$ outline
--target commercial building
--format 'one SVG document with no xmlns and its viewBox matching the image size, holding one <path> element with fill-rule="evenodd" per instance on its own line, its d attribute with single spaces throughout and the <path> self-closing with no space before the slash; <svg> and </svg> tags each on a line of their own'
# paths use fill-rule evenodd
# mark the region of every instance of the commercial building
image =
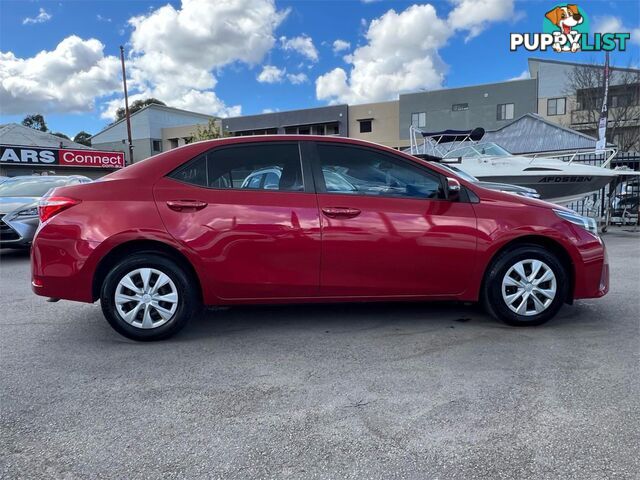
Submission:
<svg viewBox="0 0 640 480">
<path fill-rule="evenodd" d="M 29 128 L 18 123 L 0 125 L 0 176 L 37 175 L 71 175 L 75 174 L 84 175 L 90 178 L 98 178 L 125 166 L 124 154 L 120 152 L 97 150 L 61 137 Z"/>
<path fill-rule="evenodd" d="M 603 66 L 530 58 L 528 64 L 531 78 L 537 80 L 537 97 L 538 101 L 537 112 L 549 120 L 593 136 L 597 136 L 597 126 L 603 101 Z M 609 128 L 613 135 L 613 142 L 623 150 L 640 151 L 640 70 L 628 68 L 611 68 L 610 87 L 608 100 L 609 112 Z"/>
<path fill-rule="evenodd" d="M 401 139 L 408 143 L 409 135 L 409 127 L 412 125 L 422 130 L 435 132 L 450 129 L 466 130 L 481 127 L 487 130 L 494 130 L 505 125 L 527 113 L 537 111 L 536 80 L 529 79 L 465 87 L 421 92 L 399 95 L 399 130 Z"/>
<path fill-rule="evenodd" d="M 405 145 L 400 139 L 399 122 L 398 123 L 399 114 L 399 101 L 384 102 L 354 105 L 348 107 L 349 126 L 348 131 L 348 137 L 372 141 L 393 148 L 399 148 Z"/>
<path fill-rule="evenodd" d="M 331 106 L 289 111 L 268 113 L 222 119 L 222 128 L 224 135 L 236 136 L 270 134 L 303 134 L 348 136 L 348 105 L 337 105 Z"/>
<path fill-rule="evenodd" d="M 576 69 L 595 72 L 594 78 L 601 79 L 601 66 L 532 58 L 528 62 L 530 78 L 488 84 L 400 94 L 398 100 L 360 105 L 344 105 L 239 117 L 223 120 L 225 134 L 238 135 L 281 133 L 307 133 L 334 134 L 368 140 L 395 148 L 402 148 L 409 145 L 409 129 L 411 125 L 426 131 L 439 131 L 447 129 L 469 129 L 481 127 L 488 131 L 497 130 L 530 113 L 537 114 L 549 121 L 581 132 L 592 137 L 597 134 L 597 122 L 602 102 L 600 80 L 591 88 L 575 88 Z M 613 68 L 610 83 L 610 133 L 615 123 L 614 143 L 626 150 L 640 150 L 640 69 Z M 324 129 L 314 130 L 311 126 L 314 122 L 323 123 L 325 119 L 340 122 L 339 131 Z M 344 114 L 339 117 L 329 114 L 331 108 Z M 628 118 L 619 121 L 617 116 L 622 110 Z M 628 138 L 635 135 L 637 142 L 629 142 Z"/>
<path fill-rule="evenodd" d="M 100 132 L 92 136 L 91 141 L 92 147 L 107 150 L 114 150 L 126 153 L 128 163 L 144 159 L 170 148 L 174 145 L 176 147 L 189 142 L 190 132 L 194 131 L 198 125 L 207 125 L 210 119 L 217 118 L 212 116 L 178 109 L 161 105 L 151 104 L 137 111 L 130 116 L 133 148 L 133 159 L 129 159 L 126 120 L 120 120 L 108 126 Z M 170 129 L 177 127 L 187 127 L 181 131 L 166 131 L 164 135 L 173 135 L 163 137 L 163 129 Z"/>
</svg>

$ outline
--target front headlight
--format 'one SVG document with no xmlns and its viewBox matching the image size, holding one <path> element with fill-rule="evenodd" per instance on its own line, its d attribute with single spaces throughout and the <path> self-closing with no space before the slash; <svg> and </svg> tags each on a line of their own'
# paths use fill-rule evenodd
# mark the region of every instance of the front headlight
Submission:
<svg viewBox="0 0 640 480">
<path fill-rule="evenodd" d="M 578 213 L 561 210 L 554 209 L 554 212 L 562 219 L 577 225 L 594 234 L 594 235 L 598 235 L 597 223 L 593 218 L 581 216 Z"/>
<path fill-rule="evenodd" d="M 37 205 L 33 205 L 35 206 L 30 206 L 15 213 L 13 216 L 15 218 L 38 217 L 38 209 Z"/>
</svg>

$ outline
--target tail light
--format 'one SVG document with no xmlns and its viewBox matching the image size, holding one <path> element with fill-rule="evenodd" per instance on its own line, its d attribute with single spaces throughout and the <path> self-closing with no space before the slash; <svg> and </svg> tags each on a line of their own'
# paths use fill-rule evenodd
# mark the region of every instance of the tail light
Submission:
<svg viewBox="0 0 640 480">
<path fill-rule="evenodd" d="M 42 198 L 39 203 L 38 210 L 40 221 L 44 222 L 60 212 L 80 203 L 80 200 L 70 198 L 62 196 L 51 196 Z"/>
</svg>

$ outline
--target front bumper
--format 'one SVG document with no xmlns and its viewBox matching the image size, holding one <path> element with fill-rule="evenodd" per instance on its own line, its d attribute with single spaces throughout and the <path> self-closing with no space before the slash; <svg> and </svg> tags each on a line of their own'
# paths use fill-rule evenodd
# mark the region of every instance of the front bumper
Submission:
<svg viewBox="0 0 640 480">
<path fill-rule="evenodd" d="M 31 217 L 16 217 L 8 214 L 0 216 L 0 247 L 12 247 L 19 248 L 28 247 L 32 242 L 40 220 L 37 216 Z"/>
<path fill-rule="evenodd" d="M 583 247 L 582 254 L 582 261 L 576 265 L 574 299 L 594 298 L 598 298 L 607 294 L 610 286 L 609 281 L 609 264 L 607 251 L 603 242 L 599 241 L 596 245 L 595 241 Z"/>
</svg>

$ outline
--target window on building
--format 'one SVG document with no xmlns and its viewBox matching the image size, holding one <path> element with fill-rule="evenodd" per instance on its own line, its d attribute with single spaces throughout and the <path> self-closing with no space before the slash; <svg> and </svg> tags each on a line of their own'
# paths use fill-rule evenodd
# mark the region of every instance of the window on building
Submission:
<svg viewBox="0 0 640 480">
<path fill-rule="evenodd" d="M 367 119 L 365 120 L 358 120 L 360 133 L 368 133 L 372 132 L 372 121 L 371 119 Z"/>
<path fill-rule="evenodd" d="M 411 120 L 411 125 L 418 128 L 426 127 L 426 112 L 419 112 L 417 113 L 412 113 Z"/>
<path fill-rule="evenodd" d="M 452 107 L 452 111 L 464 111 L 469 109 L 469 107 L 468 103 L 460 103 L 456 104 L 453 104 Z"/>
<path fill-rule="evenodd" d="M 302 126 L 298 127 L 298 133 L 302 135 L 308 135 L 311 133 L 310 128 L 309 126 Z"/>
<path fill-rule="evenodd" d="M 162 152 L 162 141 L 160 140 L 152 140 L 152 148 L 154 152 Z"/>
<path fill-rule="evenodd" d="M 497 120 L 509 120 L 514 118 L 514 103 L 509 103 L 505 104 L 497 104 Z"/>
<path fill-rule="evenodd" d="M 564 115 L 566 112 L 566 98 L 551 98 L 553 99 L 548 99 L 547 104 L 547 116 Z"/>
<path fill-rule="evenodd" d="M 173 139 L 169 139 L 170 149 L 173 149 L 178 147 L 179 145 L 178 139 L 176 138 L 171 138 Z"/>
<path fill-rule="evenodd" d="M 324 135 L 325 133 L 325 128 L 324 124 L 319 124 L 321 125 L 313 125 L 312 128 L 312 134 L 315 135 Z"/>
<path fill-rule="evenodd" d="M 339 124 L 337 123 L 333 123 L 331 124 L 327 124 L 326 127 L 326 134 L 329 135 L 339 135 Z"/>
</svg>

